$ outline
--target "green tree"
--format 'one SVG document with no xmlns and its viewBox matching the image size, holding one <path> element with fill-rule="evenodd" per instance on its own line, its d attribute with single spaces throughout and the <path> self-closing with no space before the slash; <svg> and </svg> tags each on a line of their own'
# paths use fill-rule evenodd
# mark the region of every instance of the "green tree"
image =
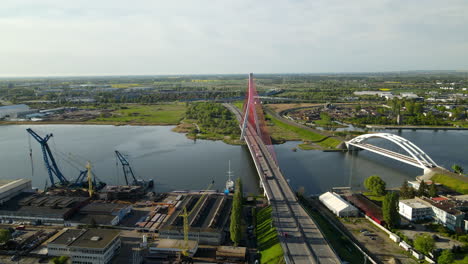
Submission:
<svg viewBox="0 0 468 264">
<path fill-rule="evenodd" d="M 67 262 L 69 258 L 70 257 L 64 256 L 57 256 L 59 257 L 55 257 L 51 259 L 51 262 L 54 264 L 63 264 L 67 263 Z"/>
<path fill-rule="evenodd" d="M 453 263 L 454 259 L 454 254 L 450 251 L 452 250 L 443 250 L 441 254 L 437 259 L 437 263 L 440 264 L 449 264 Z"/>
<path fill-rule="evenodd" d="M 451 165 L 453 166 L 451 167 L 455 173 L 462 174 L 464 172 L 463 168 L 459 165 L 457 164 L 453 164 L 455 165 Z"/>
<path fill-rule="evenodd" d="M 435 242 L 432 236 L 428 234 L 423 234 L 415 236 L 414 243 L 414 248 L 419 251 L 426 255 L 433 251 L 435 247 Z"/>
<path fill-rule="evenodd" d="M 373 175 L 369 177 L 364 181 L 364 186 L 370 191 L 376 195 L 384 195 L 385 193 L 386 184 L 380 177 L 376 175 Z"/>
<path fill-rule="evenodd" d="M 435 183 L 433 182 L 429 187 L 428 193 L 429 197 L 436 197 L 437 195 L 437 189 Z"/>
<path fill-rule="evenodd" d="M 394 192 L 390 192 L 385 195 L 382 205 L 382 211 L 384 220 L 389 228 L 392 228 L 398 225 L 400 219 L 398 209 L 398 204 L 399 200 L 398 198 L 398 194 Z"/>
<path fill-rule="evenodd" d="M 234 244 L 234 247 L 238 245 L 241 239 L 241 228 L 242 202 L 243 198 L 242 197 L 242 183 L 240 179 L 238 177 L 236 188 L 233 199 L 233 203 L 231 211 L 230 224 L 230 236 L 231 240 Z"/>
<path fill-rule="evenodd" d="M 236 181 L 236 186 L 237 186 L 236 190 L 239 190 L 240 195 L 241 199 L 241 203 L 243 200 L 243 187 L 241 178 L 237 178 Z"/>
<path fill-rule="evenodd" d="M 407 183 L 406 179 L 400 188 L 400 196 L 405 199 L 410 199 L 414 198 L 414 189 L 408 185 L 408 181 Z"/>
<path fill-rule="evenodd" d="M 5 229 L 0 229 L 0 243 L 4 243 L 8 241 L 10 238 L 11 240 L 11 234 L 9 230 Z"/>
<path fill-rule="evenodd" d="M 418 196 L 428 196 L 428 187 L 423 179 L 420 183 L 418 190 Z"/>
</svg>

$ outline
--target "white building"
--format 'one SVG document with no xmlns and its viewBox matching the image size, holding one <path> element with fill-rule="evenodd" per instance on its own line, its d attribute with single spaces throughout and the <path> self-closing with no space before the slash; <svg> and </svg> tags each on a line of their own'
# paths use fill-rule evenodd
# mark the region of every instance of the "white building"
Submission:
<svg viewBox="0 0 468 264">
<path fill-rule="evenodd" d="M 406 200 L 401 200 L 399 203 L 399 213 L 407 219 L 413 221 L 426 218 L 433 218 L 438 223 L 443 225 L 453 231 L 468 231 L 465 221 L 465 214 L 462 210 L 468 209 L 468 202 L 462 199 L 465 197 L 460 197 L 460 199 L 450 199 L 445 197 L 427 198 L 425 197 L 421 198 L 415 197 L 417 198 Z"/>
<path fill-rule="evenodd" d="M 425 203 L 418 200 L 418 198 L 413 199 L 401 200 L 399 202 L 399 214 L 405 218 L 411 221 L 418 221 L 416 220 L 431 218 L 432 216 L 432 211 L 431 206 L 430 206 Z"/>
<path fill-rule="evenodd" d="M 449 229 L 453 231 L 464 231 L 466 232 L 464 220 L 466 214 L 458 209 L 468 207 L 468 203 L 464 202 L 460 202 L 455 200 L 452 200 L 442 197 L 432 199 L 424 198 L 431 206 L 433 213 L 433 217 L 435 221 L 443 225 Z"/>
<path fill-rule="evenodd" d="M 393 98 L 393 94 L 391 92 L 385 91 L 356 91 L 355 90 L 354 95 L 361 96 L 376 96 L 383 97 L 392 96 Z"/>
<path fill-rule="evenodd" d="M 418 98 L 418 95 L 410 92 L 402 92 L 401 94 L 400 92 L 401 98 L 406 98 L 413 99 Z"/>
<path fill-rule="evenodd" d="M 340 217 L 355 216 L 357 216 L 359 212 L 358 209 L 340 197 L 338 194 L 330 192 L 323 193 L 325 194 L 320 195 L 319 200 L 331 211 L 335 214 Z"/>
<path fill-rule="evenodd" d="M 53 256 L 70 256 L 72 263 L 81 264 L 106 264 L 110 262 L 120 248 L 121 246 L 120 233 L 118 230 L 106 229 L 65 229 L 54 238 L 54 240 L 47 245 L 48 255 Z"/>
<path fill-rule="evenodd" d="M 21 193 L 22 192 L 32 192 L 32 189 L 31 180 L 25 179 L 18 179 L 16 180 L 0 180 L 0 204 L 2 204 L 8 201 L 9 200 L 13 197 Z"/>
</svg>

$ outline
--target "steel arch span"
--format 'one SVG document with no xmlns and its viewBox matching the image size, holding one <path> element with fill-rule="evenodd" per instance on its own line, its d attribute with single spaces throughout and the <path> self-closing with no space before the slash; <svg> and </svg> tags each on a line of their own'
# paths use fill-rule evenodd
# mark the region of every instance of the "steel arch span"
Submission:
<svg viewBox="0 0 468 264">
<path fill-rule="evenodd" d="M 351 140 L 346 142 L 347 147 L 352 146 L 359 148 L 364 149 L 398 160 L 423 169 L 436 167 L 438 166 L 426 153 L 413 143 L 406 139 L 402 137 L 393 134 L 387 133 L 373 133 L 371 134 L 366 134 L 356 137 Z M 385 139 L 394 143 L 400 147 L 407 152 L 411 156 L 407 156 L 398 153 L 374 146 L 370 144 L 362 143 L 369 138 L 381 138 Z"/>
</svg>

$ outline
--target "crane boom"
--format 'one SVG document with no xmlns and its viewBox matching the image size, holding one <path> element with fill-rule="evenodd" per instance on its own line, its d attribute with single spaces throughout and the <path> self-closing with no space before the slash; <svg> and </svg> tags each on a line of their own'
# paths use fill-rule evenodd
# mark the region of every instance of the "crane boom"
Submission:
<svg viewBox="0 0 468 264">
<path fill-rule="evenodd" d="M 125 180 L 127 185 L 130 185 L 128 181 L 128 175 L 129 175 L 133 178 L 133 182 L 132 185 L 136 185 L 138 181 L 137 180 L 134 175 L 133 171 L 128 161 L 119 151 L 115 150 L 115 153 L 120 162 L 121 163 L 124 174 Z"/>
<path fill-rule="evenodd" d="M 93 180 L 91 170 L 91 165 L 89 161 L 88 161 L 86 166 L 87 170 L 87 174 L 88 188 L 89 197 L 92 197 L 94 193 Z"/>
<path fill-rule="evenodd" d="M 47 134 L 44 138 L 40 136 L 30 128 L 26 129 L 26 130 L 34 139 L 40 143 L 44 161 L 46 168 L 47 169 L 52 186 L 56 185 L 55 184 L 54 176 L 59 180 L 62 185 L 68 184 L 68 181 L 62 173 L 58 167 L 54 157 L 47 142 L 54 134 Z"/>
</svg>

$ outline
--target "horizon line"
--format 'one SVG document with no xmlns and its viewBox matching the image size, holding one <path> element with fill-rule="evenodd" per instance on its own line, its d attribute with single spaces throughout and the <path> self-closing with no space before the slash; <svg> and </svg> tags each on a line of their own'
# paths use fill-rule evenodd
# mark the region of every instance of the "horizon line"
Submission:
<svg viewBox="0 0 468 264">
<path fill-rule="evenodd" d="M 202 76 L 225 75 L 240 75 L 249 74 L 249 72 L 244 73 L 189 73 L 179 74 L 175 73 L 161 74 L 72 74 L 44 75 L 40 74 L 36 75 L 0 75 L 0 79 L 17 78 L 66 78 L 81 77 L 79 78 L 88 77 L 141 77 L 164 76 Z M 335 75 L 342 74 L 369 74 L 392 73 L 399 73 L 422 72 L 447 72 L 468 73 L 468 70 L 395 70 L 391 71 L 360 71 L 348 72 L 344 71 L 328 72 L 258 72 L 253 74 L 258 75 L 279 75 L 283 74 L 288 75 L 306 74 L 313 75 L 320 75 L 331 74 Z"/>
</svg>

